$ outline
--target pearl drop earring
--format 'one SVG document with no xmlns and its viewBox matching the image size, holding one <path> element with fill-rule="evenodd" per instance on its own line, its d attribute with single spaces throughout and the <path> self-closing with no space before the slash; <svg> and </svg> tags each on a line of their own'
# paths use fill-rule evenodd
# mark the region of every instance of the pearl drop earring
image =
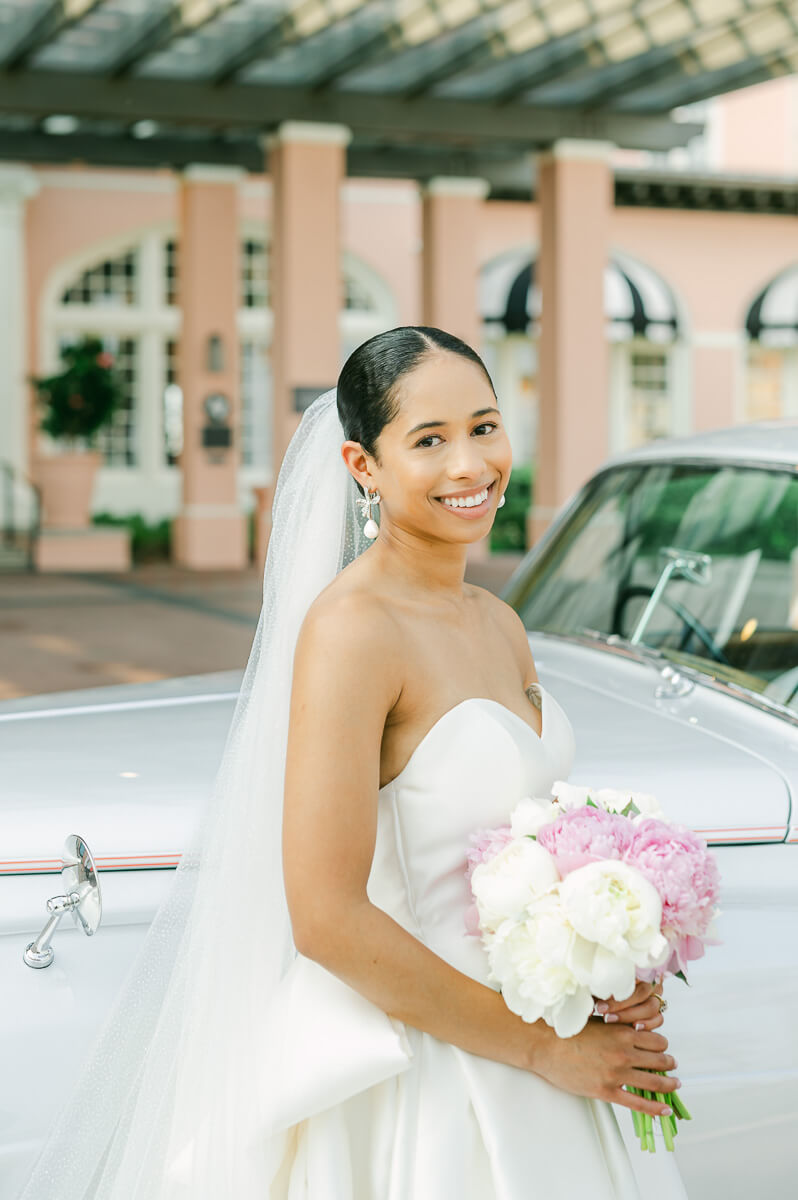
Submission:
<svg viewBox="0 0 798 1200">
<path fill-rule="evenodd" d="M 379 491 L 375 490 L 373 497 L 370 493 L 366 486 L 365 497 L 359 498 L 357 502 L 363 514 L 367 519 L 363 529 L 363 533 L 365 537 L 371 540 L 375 539 L 378 535 L 379 531 L 379 526 L 372 516 L 371 511 L 372 504 L 379 505 L 381 497 Z"/>
<path fill-rule="evenodd" d="M 506 501 L 505 496 L 503 493 L 498 501 L 497 508 L 499 508 L 503 507 Z"/>
</svg>

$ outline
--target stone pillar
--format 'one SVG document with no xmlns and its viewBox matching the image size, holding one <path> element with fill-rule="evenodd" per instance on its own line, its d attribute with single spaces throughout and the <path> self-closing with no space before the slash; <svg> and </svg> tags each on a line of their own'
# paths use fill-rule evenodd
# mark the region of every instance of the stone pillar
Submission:
<svg viewBox="0 0 798 1200">
<path fill-rule="evenodd" d="M 25 248 L 25 208 L 27 200 L 37 192 L 39 185 L 34 172 L 24 165 L 0 163 L 0 262 L 3 268 L 0 283 L 0 462 L 8 463 L 16 473 L 13 500 L 17 522 L 27 522 L 30 490 L 22 484 L 22 477 L 30 474 L 29 409 L 31 390 L 26 380 L 27 366 L 27 266 Z"/>
<path fill-rule="evenodd" d="M 270 248 L 270 290 L 273 324 L 271 356 L 273 384 L 274 472 L 276 477 L 286 447 L 301 418 L 301 412 L 320 393 L 335 385 L 341 364 L 339 320 L 342 307 L 340 191 L 346 172 L 346 147 L 351 138 L 351 131 L 342 125 L 291 121 L 283 123 L 266 141 L 272 189 L 273 229 Z"/>
<path fill-rule="evenodd" d="M 183 396 L 182 507 L 173 527 L 173 561 L 193 569 L 238 569 L 248 563 L 246 520 L 238 501 L 237 484 L 240 456 L 240 393 L 237 312 L 239 305 L 240 250 L 238 181 L 243 172 L 236 168 L 197 165 L 187 168 L 182 175 L 179 212 L 179 300 L 182 315 L 178 367 Z"/>
<path fill-rule="evenodd" d="M 604 299 L 604 272 L 609 254 L 610 223 L 613 204 L 613 179 L 609 158 L 611 147 L 605 143 L 564 139 L 539 157 L 537 194 L 540 208 L 540 252 L 537 275 L 542 295 L 541 331 L 539 345 L 539 414 L 533 506 L 528 519 L 528 545 L 536 543 L 558 509 L 607 456 L 609 424 L 608 397 L 608 353 L 605 330 Z"/>
<path fill-rule="evenodd" d="M 478 299 L 479 245 L 481 210 L 489 189 L 488 181 L 478 178 L 436 177 L 428 181 L 423 191 L 422 209 L 423 229 L 422 307 L 423 323 L 441 328 L 461 338 L 479 352 L 482 338 Z"/>
<path fill-rule="evenodd" d="M 482 208 L 490 186 L 485 179 L 441 176 L 430 179 L 422 190 L 422 323 L 440 328 L 460 338 L 480 353 L 482 337 L 478 295 L 480 218 Z M 468 546 L 468 562 L 484 561 L 489 553 L 489 535 Z"/>
</svg>

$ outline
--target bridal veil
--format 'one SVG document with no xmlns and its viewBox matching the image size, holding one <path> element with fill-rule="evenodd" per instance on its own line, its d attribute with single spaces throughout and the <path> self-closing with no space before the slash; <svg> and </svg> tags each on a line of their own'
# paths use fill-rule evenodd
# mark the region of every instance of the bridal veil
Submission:
<svg viewBox="0 0 798 1200">
<path fill-rule="evenodd" d="M 86 1060 L 72 1095 L 64 1094 L 62 1113 L 51 1130 L 19 1200 L 266 1200 L 281 1148 L 279 1130 L 291 1116 L 274 1099 L 288 1100 L 281 1022 L 287 1018 L 274 999 L 295 961 L 281 868 L 281 810 L 293 653 L 299 629 L 309 605 L 335 574 L 365 548 L 356 502 L 359 493 L 339 454 L 344 437 L 332 388 L 308 407 L 285 455 L 276 488 L 260 618 L 216 779 L 165 897 Z M 406 1054 L 398 1031 L 386 1044 L 398 1070 Z M 322 984 L 317 1002 L 326 1003 Z"/>
</svg>

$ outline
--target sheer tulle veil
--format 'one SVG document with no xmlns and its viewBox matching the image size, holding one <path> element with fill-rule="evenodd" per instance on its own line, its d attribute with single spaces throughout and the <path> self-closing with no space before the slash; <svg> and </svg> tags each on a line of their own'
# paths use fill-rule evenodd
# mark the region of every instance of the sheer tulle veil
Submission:
<svg viewBox="0 0 798 1200">
<path fill-rule="evenodd" d="M 167 893 L 128 972 L 116 1000 L 45 1143 L 19 1200 L 266 1200 L 281 1141 L 269 1129 L 270 1090 L 280 1088 L 280 1016 L 271 999 L 295 957 L 282 882 L 281 853 L 282 796 L 293 655 L 299 627 L 311 602 L 336 573 L 366 547 L 356 504 L 358 491 L 339 454 L 344 437 L 333 388 L 310 404 L 288 448 L 277 482 L 260 617 L 217 776 Z"/>
</svg>

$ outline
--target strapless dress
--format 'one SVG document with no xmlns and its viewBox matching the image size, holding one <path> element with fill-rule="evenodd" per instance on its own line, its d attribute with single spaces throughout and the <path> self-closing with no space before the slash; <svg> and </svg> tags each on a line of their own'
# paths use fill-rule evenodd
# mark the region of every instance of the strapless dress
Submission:
<svg viewBox="0 0 798 1200">
<path fill-rule="evenodd" d="M 270 1121 L 282 1130 L 281 1166 L 270 1189 L 269 1200 L 573 1200 L 582 1194 L 598 1200 L 681 1200 L 687 1196 L 674 1157 L 659 1140 L 656 1155 L 643 1154 L 632 1139 L 629 1110 L 564 1092 L 535 1074 L 471 1054 L 393 1019 L 314 962 L 299 955 L 283 985 L 284 1012 L 288 1014 L 281 1042 L 282 1069 Z M 443 714 L 426 734 L 399 775 L 380 789 L 376 848 L 368 886 L 370 899 L 450 964 L 475 979 L 487 984 L 487 957 L 478 938 L 467 934 L 463 916 L 471 899 L 464 873 L 470 834 L 476 829 L 506 824 L 511 809 L 523 796 L 547 796 L 555 779 L 567 779 L 575 757 L 575 735 L 567 715 L 554 696 L 540 684 L 542 728 L 539 736 L 528 722 L 496 700 L 468 697 Z"/>
</svg>

